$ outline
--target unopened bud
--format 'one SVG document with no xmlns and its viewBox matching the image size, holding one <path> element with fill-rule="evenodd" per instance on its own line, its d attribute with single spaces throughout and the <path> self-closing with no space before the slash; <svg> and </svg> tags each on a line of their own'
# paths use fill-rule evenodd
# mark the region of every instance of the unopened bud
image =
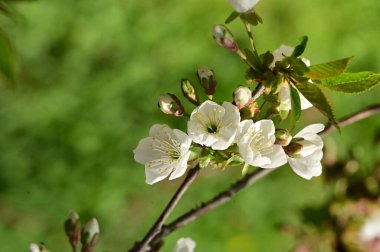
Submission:
<svg viewBox="0 0 380 252">
<path fill-rule="evenodd" d="M 219 24 L 213 26 L 213 37 L 214 39 L 220 46 L 232 51 L 236 52 L 238 49 L 237 43 L 235 41 L 232 34 L 226 26 Z"/>
<path fill-rule="evenodd" d="M 288 146 L 292 139 L 292 137 L 289 131 L 285 129 L 276 129 L 275 134 L 276 139 L 274 143 L 282 146 Z"/>
<path fill-rule="evenodd" d="M 183 94 L 185 98 L 195 105 L 199 105 L 199 103 L 198 96 L 194 87 L 190 80 L 186 79 L 182 79 L 181 82 L 181 89 Z"/>
<path fill-rule="evenodd" d="M 201 85 L 204 89 L 204 92 L 210 97 L 208 98 L 212 98 L 212 95 L 215 93 L 217 84 L 213 70 L 207 67 L 203 66 L 199 68 L 198 69 L 197 74 L 199 81 Z"/>
<path fill-rule="evenodd" d="M 64 224 L 64 228 L 67 236 L 68 236 L 69 241 L 73 248 L 77 246 L 80 236 L 80 231 L 81 227 L 79 217 L 77 213 L 75 212 L 71 212 L 68 217 Z"/>
<path fill-rule="evenodd" d="M 93 218 L 83 227 L 81 235 L 82 251 L 83 252 L 93 252 L 95 246 L 98 240 L 99 236 L 99 225 L 96 219 L 97 218 Z"/>
<path fill-rule="evenodd" d="M 240 110 L 240 113 L 242 120 L 251 119 L 253 118 L 260 113 L 260 109 L 257 103 L 256 102 L 252 102 Z"/>
<path fill-rule="evenodd" d="M 163 113 L 178 116 L 182 116 L 184 112 L 184 109 L 180 101 L 175 95 L 168 93 L 167 94 L 163 94 L 159 96 L 158 101 L 158 106 L 161 110 Z"/>
<path fill-rule="evenodd" d="M 233 94 L 233 99 L 235 104 L 239 110 L 246 106 L 250 103 L 252 102 L 252 92 L 250 88 L 244 86 L 240 86 L 236 88 Z"/>
<path fill-rule="evenodd" d="M 29 252 L 50 252 L 43 243 L 38 244 L 34 243 L 30 243 L 29 248 Z"/>
</svg>

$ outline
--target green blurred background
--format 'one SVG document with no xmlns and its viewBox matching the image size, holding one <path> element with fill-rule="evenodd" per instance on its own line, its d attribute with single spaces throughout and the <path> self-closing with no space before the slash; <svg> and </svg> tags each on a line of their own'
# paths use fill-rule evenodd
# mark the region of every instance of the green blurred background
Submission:
<svg viewBox="0 0 380 252">
<path fill-rule="evenodd" d="M 0 251 L 26 251 L 29 243 L 44 241 L 52 251 L 71 251 L 63 232 L 63 222 L 70 211 L 76 210 L 84 221 L 96 215 L 100 223 L 101 237 L 97 251 L 124 251 L 144 235 L 182 180 L 160 182 L 152 186 L 145 184 L 144 168 L 134 161 L 132 151 L 154 123 L 163 123 L 185 130 L 186 122 L 181 118 L 175 118 L 161 114 L 156 105 L 156 98 L 160 93 L 169 92 L 179 94 L 179 80 L 185 76 L 194 79 L 197 66 L 206 65 L 214 68 L 218 81 L 218 100 L 229 99 L 235 85 L 243 83 L 244 64 L 234 55 L 216 45 L 211 37 L 211 26 L 216 23 L 222 23 L 232 10 L 225 0 L 162 1 L 148 0 L 92 1 L 88 0 L 41 0 L 34 2 L 13 5 L 18 14 L 12 19 L 1 17 L 0 23 L 12 42 L 17 55 L 17 88 L 0 85 Z M 302 208 L 322 206 L 334 190 L 320 178 L 308 181 L 296 176 L 287 165 L 246 190 L 224 206 L 210 213 L 168 237 L 163 251 L 170 251 L 179 237 L 192 237 L 197 243 L 197 251 L 261 251 L 289 251 L 298 241 L 279 232 L 278 225 L 285 222 L 303 226 Z M 308 35 L 310 40 L 305 56 L 315 63 L 356 55 L 349 70 L 355 71 L 368 70 L 380 72 L 380 2 L 376 0 L 307 0 L 262 0 L 256 8 L 265 22 L 254 31 L 259 51 L 274 50 L 282 44 L 296 45 L 301 35 Z M 329 158 L 341 159 L 354 158 L 359 162 L 361 172 L 370 173 L 380 156 L 379 148 L 373 148 L 373 140 L 380 126 L 380 118 L 374 117 L 343 129 L 341 137 L 335 132 L 325 139 Z M 229 169 L 223 172 L 205 169 L 173 214 L 174 217 L 213 195 L 242 176 L 239 170 Z M 380 86 L 367 93 L 356 95 L 327 93 L 338 118 L 356 111 L 380 100 Z M 230 26 L 238 40 L 249 45 L 240 23 L 235 22 Z M 326 121 L 315 109 L 304 113 L 305 122 Z"/>
</svg>

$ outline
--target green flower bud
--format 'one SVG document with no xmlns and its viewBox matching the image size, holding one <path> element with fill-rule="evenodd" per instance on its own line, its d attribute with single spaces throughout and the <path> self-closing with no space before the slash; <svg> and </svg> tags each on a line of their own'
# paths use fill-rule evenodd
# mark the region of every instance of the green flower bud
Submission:
<svg viewBox="0 0 380 252">
<path fill-rule="evenodd" d="M 292 137 L 289 131 L 285 129 L 276 129 L 275 133 L 276 141 L 275 139 L 275 144 L 278 144 L 282 146 L 288 146 L 292 139 Z"/>
<path fill-rule="evenodd" d="M 198 96 L 195 89 L 193 85 L 190 81 L 191 80 L 186 79 L 182 79 L 181 82 L 181 89 L 183 94 L 185 98 L 195 105 L 199 105 L 199 101 Z"/>
<path fill-rule="evenodd" d="M 252 102 L 252 92 L 250 88 L 243 86 L 238 86 L 235 90 L 233 94 L 233 99 L 235 104 L 239 110 L 243 108 Z"/>
<path fill-rule="evenodd" d="M 213 37 L 216 42 L 222 47 L 234 52 L 238 51 L 238 47 L 237 44 L 234 39 L 232 34 L 226 26 L 219 24 L 213 26 Z"/>
<path fill-rule="evenodd" d="M 161 110 L 163 113 L 178 116 L 182 116 L 184 112 L 184 109 L 180 101 L 175 95 L 168 93 L 167 94 L 163 94 L 159 96 L 158 101 L 158 106 Z"/>
<path fill-rule="evenodd" d="M 198 69 L 197 74 L 199 82 L 204 89 L 204 92 L 210 97 L 208 98 L 212 98 L 212 95 L 215 93 L 217 84 L 213 70 L 207 67 L 203 66 L 199 68 Z"/>
</svg>

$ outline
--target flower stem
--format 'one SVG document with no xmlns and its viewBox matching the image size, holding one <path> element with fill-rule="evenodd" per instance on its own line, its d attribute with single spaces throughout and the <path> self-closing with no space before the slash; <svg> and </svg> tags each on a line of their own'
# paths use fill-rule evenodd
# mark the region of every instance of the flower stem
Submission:
<svg viewBox="0 0 380 252">
<path fill-rule="evenodd" d="M 161 232 L 162 226 L 182 197 L 187 190 L 195 179 L 199 173 L 200 169 L 199 164 L 188 172 L 186 177 L 171 199 L 162 213 L 150 229 L 141 242 L 136 242 L 133 248 L 130 249 L 129 252 L 137 252 L 150 251 L 148 246 L 153 239 L 157 234 Z"/>
<path fill-rule="evenodd" d="M 233 197 L 240 191 L 245 188 L 253 184 L 261 179 L 276 169 L 260 169 L 248 174 L 241 179 L 236 182 L 232 185 L 226 190 L 220 193 L 209 201 L 203 203 L 187 212 L 176 219 L 167 225 L 162 226 L 161 231 L 151 241 L 151 245 L 159 244 L 163 238 L 176 230 L 190 223 L 203 215 L 208 212 L 222 205 L 227 202 Z M 376 105 L 369 107 L 354 114 L 348 116 L 340 120 L 339 123 L 341 127 L 346 126 L 369 117 L 374 115 L 380 112 L 380 104 L 376 104 Z M 335 129 L 335 126 L 327 125 L 324 131 L 323 131 L 318 134 L 322 136 L 326 135 Z"/>
</svg>

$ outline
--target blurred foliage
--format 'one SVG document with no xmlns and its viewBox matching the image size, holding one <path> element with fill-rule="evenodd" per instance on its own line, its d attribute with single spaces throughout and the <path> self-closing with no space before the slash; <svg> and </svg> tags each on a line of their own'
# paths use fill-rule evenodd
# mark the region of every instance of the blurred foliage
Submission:
<svg viewBox="0 0 380 252">
<path fill-rule="evenodd" d="M 85 219 L 96 216 L 100 224 L 101 234 L 99 251 L 116 251 L 125 250 L 144 234 L 165 205 L 180 181 L 164 182 L 151 186 L 144 184 L 144 167 L 134 162 L 132 151 L 139 139 L 147 135 L 151 124 L 164 123 L 184 130 L 185 121 L 161 114 L 156 105 L 156 97 L 163 92 L 177 93 L 181 78 L 193 76 L 198 66 L 205 65 L 213 68 L 219 83 L 216 101 L 231 99 L 231 94 L 236 85 L 244 82 L 245 67 L 236 56 L 216 46 L 211 37 L 211 26 L 215 23 L 222 23 L 231 11 L 227 2 L 214 0 L 207 1 L 195 0 L 186 2 L 141 0 L 96 1 L 82 0 L 41 0 L 35 2 L 19 3 L 14 7 L 18 14 L 14 19 L 0 17 L 0 23 L 15 48 L 17 88 L 12 89 L 2 84 L 0 97 L 0 251 L 25 251 L 30 241 L 44 241 L 52 251 L 70 251 L 63 229 L 63 222 L 71 210 L 75 210 Z M 294 175 L 289 167 L 284 167 L 240 194 L 231 202 L 168 237 L 164 250 L 168 252 L 179 237 L 188 236 L 196 240 L 198 251 L 288 251 L 298 242 L 295 237 L 280 235 L 279 222 L 300 225 L 304 222 L 302 208 L 323 206 L 331 198 L 333 183 L 326 183 L 321 178 L 306 181 Z M 283 44 L 294 44 L 301 35 L 307 34 L 310 42 L 305 54 L 314 64 L 355 55 L 350 71 L 380 71 L 379 41 L 380 3 L 376 0 L 331 1 L 327 0 L 304 1 L 275 0 L 262 0 L 256 9 L 265 22 L 254 31 L 259 51 L 273 50 Z M 369 119 L 343 129 L 341 135 L 334 133 L 325 139 L 329 150 L 325 157 L 342 160 L 355 159 L 361 173 L 372 174 L 374 161 L 380 156 L 379 148 L 373 148 L 373 141 L 380 126 L 378 117 Z M 173 217 L 215 194 L 241 176 L 239 170 L 228 169 L 224 172 L 205 170 L 175 211 Z M 380 87 L 376 87 L 368 93 L 355 95 L 328 93 L 337 117 L 345 116 L 379 100 Z M 239 41 L 247 41 L 242 26 L 236 22 L 230 26 Z M 322 118 L 315 109 L 304 112 L 307 122 L 317 122 Z"/>
</svg>

